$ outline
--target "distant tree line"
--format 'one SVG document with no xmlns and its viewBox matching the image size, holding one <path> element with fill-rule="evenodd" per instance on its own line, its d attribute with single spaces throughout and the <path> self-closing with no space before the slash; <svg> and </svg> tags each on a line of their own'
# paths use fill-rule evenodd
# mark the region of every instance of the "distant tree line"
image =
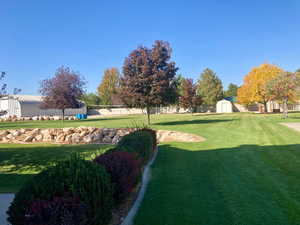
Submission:
<svg viewBox="0 0 300 225">
<path fill-rule="evenodd" d="M 145 109 L 149 125 L 151 111 L 154 107 L 161 106 L 176 105 L 187 109 L 191 112 L 195 112 L 198 107 L 203 104 L 208 106 L 215 105 L 217 101 L 221 99 L 225 96 L 236 95 L 237 86 L 231 83 L 228 90 L 224 93 L 222 83 L 214 71 L 208 68 L 202 72 L 198 81 L 195 84 L 192 79 L 184 77 L 176 72 L 179 70 L 174 61 L 171 60 L 172 53 L 172 49 L 168 42 L 162 41 L 155 41 L 151 48 L 141 46 L 131 52 L 125 59 L 121 74 L 117 68 L 109 68 L 105 70 L 96 93 L 86 93 L 85 88 L 85 82 L 79 73 L 73 71 L 67 67 L 60 67 L 53 78 L 48 79 L 41 81 L 40 92 L 44 97 L 41 107 L 46 108 L 54 108 L 62 110 L 63 116 L 66 108 L 78 108 L 84 101 L 88 106 L 103 105 L 125 105 L 128 107 L 136 107 Z"/>
<path fill-rule="evenodd" d="M 67 67 L 60 67 L 53 78 L 47 79 L 41 82 L 40 94 L 45 98 L 41 107 L 61 109 L 63 114 L 66 108 L 77 108 L 84 102 L 88 105 L 123 105 L 145 109 L 149 125 L 151 111 L 154 107 L 161 106 L 175 105 L 187 109 L 191 112 L 195 112 L 199 106 L 214 106 L 220 99 L 227 98 L 237 97 L 238 102 L 245 105 L 256 103 L 262 104 L 267 113 L 267 103 L 271 100 L 281 102 L 284 106 L 285 115 L 287 115 L 287 103 L 298 100 L 299 92 L 299 70 L 294 73 L 286 72 L 277 66 L 269 64 L 264 64 L 254 68 L 245 76 L 243 85 L 239 87 L 231 82 L 225 91 L 222 82 L 215 72 L 209 68 L 204 69 L 196 83 L 195 81 L 178 73 L 178 68 L 172 58 L 172 49 L 169 43 L 164 41 L 155 41 L 151 48 L 144 46 L 140 46 L 132 51 L 125 59 L 121 73 L 117 68 L 109 68 L 105 70 L 96 93 L 86 93 L 85 88 L 85 81 L 79 73 L 73 71 Z M 6 84 L 0 84 L 0 95 L 6 94 Z M 0 83 L 3 79 L 6 73 L 1 73 L 0 78 Z"/>
</svg>

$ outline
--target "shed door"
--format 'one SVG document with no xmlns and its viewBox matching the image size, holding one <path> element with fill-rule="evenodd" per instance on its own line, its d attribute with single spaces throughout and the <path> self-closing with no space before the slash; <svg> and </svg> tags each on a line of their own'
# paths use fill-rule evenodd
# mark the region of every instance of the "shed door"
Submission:
<svg viewBox="0 0 300 225">
<path fill-rule="evenodd" d="M 221 112 L 228 112 L 228 110 L 227 107 L 228 109 L 227 105 L 229 105 L 225 102 L 222 102 L 221 105 Z"/>
</svg>

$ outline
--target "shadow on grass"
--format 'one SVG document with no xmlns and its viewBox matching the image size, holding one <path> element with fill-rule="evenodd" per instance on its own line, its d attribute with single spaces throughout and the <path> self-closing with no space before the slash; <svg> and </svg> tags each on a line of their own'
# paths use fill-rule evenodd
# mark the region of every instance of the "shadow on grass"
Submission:
<svg viewBox="0 0 300 225">
<path fill-rule="evenodd" d="M 158 158 L 153 166 L 152 180 L 135 224 L 141 225 L 147 220 L 147 225 L 166 224 L 180 225 L 185 224 L 200 224 L 213 225 L 217 224 L 228 225 L 237 224 L 258 225 L 263 224 L 267 225 L 280 224 L 290 225 L 299 224 L 300 220 L 300 194 L 299 190 L 300 182 L 300 145 L 283 145 L 273 146 L 243 145 L 231 148 L 222 148 L 209 150 L 189 151 L 167 144 L 159 146 Z M 240 212 L 238 216 L 231 212 Z M 159 217 L 155 216 L 159 213 Z"/>
<path fill-rule="evenodd" d="M 73 153 L 78 153 L 87 159 L 90 159 L 106 151 L 111 145 L 97 145 L 93 144 L 91 145 L 47 145 L 43 146 L 39 145 L 36 146 L 32 145 L 11 145 L 0 145 L 0 192 L 8 192 L 9 190 L 14 191 L 19 188 L 22 183 L 34 174 L 39 172 L 48 167 L 51 166 L 60 161 L 68 159 Z"/>
<path fill-rule="evenodd" d="M 215 123 L 224 122 L 228 122 L 232 121 L 232 119 L 224 120 L 225 119 L 208 120 L 199 120 L 195 119 L 197 120 L 185 120 L 175 121 L 163 122 L 155 123 L 155 125 L 180 125 L 197 124 L 202 124 Z"/>
</svg>

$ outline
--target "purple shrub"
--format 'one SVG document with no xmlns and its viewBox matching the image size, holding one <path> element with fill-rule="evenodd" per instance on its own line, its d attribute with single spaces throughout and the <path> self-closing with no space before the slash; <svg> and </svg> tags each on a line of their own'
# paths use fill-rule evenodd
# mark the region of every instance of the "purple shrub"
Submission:
<svg viewBox="0 0 300 225">
<path fill-rule="evenodd" d="M 104 154 L 99 156 L 94 159 L 94 162 L 103 166 L 110 175 L 111 177 L 111 181 L 114 187 L 113 195 L 116 203 L 119 203 L 127 197 L 131 193 L 138 182 L 141 174 L 141 162 L 135 153 L 123 152 L 116 151 L 108 154 Z"/>
<path fill-rule="evenodd" d="M 87 218 L 87 206 L 81 202 L 80 202 L 79 198 L 73 197 L 63 196 L 65 197 L 55 197 L 51 200 L 36 200 L 31 203 L 27 209 L 25 215 L 25 225 L 81 225 L 86 224 Z"/>
<path fill-rule="evenodd" d="M 66 196 L 62 197 L 55 197 L 51 200 L 36 200 L 32 202 L 26 210 L 25 215 L 25 221 L 24 225 L 79 225 L 86 224 L 87 218 L 87 206 L 80 201 L 79 198 L 73 197 Z"/>
</svg>

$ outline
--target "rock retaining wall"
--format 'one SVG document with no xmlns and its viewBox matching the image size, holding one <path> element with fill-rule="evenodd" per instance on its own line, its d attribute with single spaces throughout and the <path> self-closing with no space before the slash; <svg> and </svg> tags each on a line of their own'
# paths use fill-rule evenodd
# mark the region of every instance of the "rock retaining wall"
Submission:
<svg viewBox="0 0 300 225">
<path fill-rule="evenodd" d="M 129 133 L 132 129 L 101 128 L 88 127 L 80 127 L 76 128 L 58 128 L 42 129 L 38 128 L 32 129 L 28 128 L 24 129 L 12 130 L 4 130 L 0 131 L 0 142 L 5 143 L 25 143 L 40 142 L 51 143 L 74 144 L 83 144 L 100 143 L 115 144 L 125 135 Z"/>
<path fill-rule="evenodd" d="M 76 128 L 49 128 L 45 129 L 37 128 L 31 128 L 12 130 L 0 130 L 0 143 L 29 143 L 42 142 L 46 143 L 69 144 L 93 144 L 91 143 L 117 144 L 123 136 L 135 130 L 136 129 L 124 128 L 106 128 L 84 127 L 78 127 Z M 157 130 L 157 138 L 158 142 L 200 142 L 206 140 L 199 136 L 192 134 L 173 131 L 161 130 Z"/>
<path fill-rule="evenodd" d="M 35 120 L 33 121 L 40 120 L 62 120 L 62 116 L 41 116 L 25 117 L 9 116 L 10 117 L 0 118 L 0 122 L 13 122 L 22 121 L 26 121 Z M 74 116 L 65 116 L 64 119 L 67 120 L 76 120 L 78 119 Z"/>
</svg>

